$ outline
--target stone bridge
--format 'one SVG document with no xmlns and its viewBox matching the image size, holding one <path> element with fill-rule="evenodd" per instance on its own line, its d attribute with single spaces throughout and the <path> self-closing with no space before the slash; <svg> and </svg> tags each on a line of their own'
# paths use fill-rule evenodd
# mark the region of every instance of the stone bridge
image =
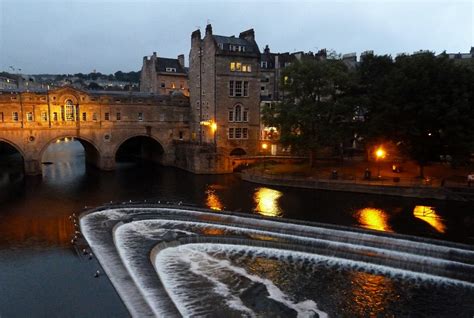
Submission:
<svg viewBox="0 0 474 318">
<path fill-rule="evenodd" d="M 134 155 L 157 161 L 164 165 L 175 165 L 175 142 L 190 140 L 189 119 L 189 99 L 180 93 L 165 96 L 146 93 L 130 92 L 84 91 L 68 87 L 58 89 L 38 92 L 0 92 L 0 143 L 6 143 L 15 148 L 23 157 L 26 175 L 40 175 L 42 171 L 41 166 L 43 155 L 49 145 L 63 138 L 72 137 L 81 142 L 85 150 L 86 161 L 104 170 L 111 170 L 115 168 L 117 152 L 127 144 L 134 143 L 139 152 Z"/>
</svg>

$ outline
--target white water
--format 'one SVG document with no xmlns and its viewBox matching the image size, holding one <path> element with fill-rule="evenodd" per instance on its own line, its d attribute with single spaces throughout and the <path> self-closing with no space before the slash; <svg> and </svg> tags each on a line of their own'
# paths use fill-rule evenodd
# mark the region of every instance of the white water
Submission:
<svg viewBox="0 0 474 318">
<path fill-rule="evenodd" d="M 235 274 L 248 279 L 253 282 L 264 284 L 269 294 L 269 298 L 281 303 L 297 312 L 299 317 L 313 317 L 315 312 L 321 317 L 327 317 L 326 313 L 318 309 L 317 305 L 312 299 L 296 303 L 270 280 L 248 273 L 245 269 L 232 265 L 228 260 L 224 260 L 213 257 L 212 253 L 223 252 L 238 252 L 242 251 L 270 255 L 277 251 L 280 257 L 295 256 L 294 252 L 276 250 L 258 247 L 238 247 L 232 245 L 200 243 L 198 244 L 189 244 L 172 248 L 168 248 L 157 254 L 155 261 L 155 267 L 166 289 L 183 316 L 196 316 L 198 308 L 188 301 L 196 293 L 196 289 L 190 290 L 182 287 L 185 281 L 190 280 L 189 273 L 176 270 L 176 265 L 183 263 L 189 266 L 193 274 L 205 278 L 214 285 L 213 291 L 215 296 L 224 297 L 226 302 L 229 307 L 242 312 L 243 315 L 255 316 L 254 312 L 243 304 L 238 295 L 243 290 L 233 290 L 222 281 L 230 275 Z"/>
<path fill-rule="evenodd" d="M 262 235 L 273 237 L 300 244 L 319 242 L 330 244 L 330 248 L 349 247 L 350 249 L 392 256 L 409 261 L 420 260 L 428 264 L 447 265 L 456 263 L 449 260 L 424 256 L 372 247 L 362 245 L 365 238 L 385 240 L 390 246 L 394 242 L 399 245 L 415 244 L 407 240 L 336 230 L 233 216 L 176 209 L 158 208 L 121 208 L 98 211 L 81 218 L 81 227 L 84 235 L 89 242 L 111 280 L 133 316 L 146 316 L 146 310 L 141 309 L 144 300 L 155 315 L 166 315 L 167 293 L 180 311 L 199 313 L 199 308 L 192 303 L 186 303 L 186 290 L 174 290 L 173 275 L 177 275 L 180 280 L 191 274 L 204 278 L 213 284 L 215 292 L 225 296 L 227 306 L 246 315 L 252 316 L 253 312 L 245 306 L 232 290 L 218 279 L 215 274 L 221 268 L 266 286 L 271 298 L 297 310 L 300 314 L 313 311 L 316 305 L 312 300 L 296 303 L 278 289 L 273 288 L 273 283 L 257 276 L 246 273 L 244 269 L 214 258 L 204 249 L 193 250 L 190 255 L 175 255 L 172 251 L 193 246 L 208 246 L 209 251 L 218 251 L 222 247 L 226 251 L 233 250 L 228 246 L 266 257 L 274 257 L 278 255 L 305 256 L 311 261 L 325 261 L 328 267 L 337 266 L 380 273 L 386 276 L 408 279 L 418 278 L 440 284 L 459 284 L 473 288 L 474 284 L 453 279 L 350 260 L 298 252 L 258 247 L 203 243 L 186 245 L 174 248 L 168 248 L 157 254 L 154 264 L 166 289 L 166 294 L 162 287 L 150 285 L 150 273 L 144 273 L 137 259 L 149 256 L 136 254 L 139 249 L 133 242 L 138 238 L 159 242 L 168 233 L 175 233 L 181 236 L 196 235 L 192 228 L 205 229 L 221 229 L 232 235 Z M 100 227 L 109 220 L 119 221 L 145 213 L 151 213 L 158 210 L 168 216 L 175 216 L 195 218 L 198 222 L 190 221 L 152 219 L 148 220 L 139 220 L 118 226 L 114 234 L 114 246 L 103 239 L 103 233 L 97 234 L 95 227 Z M 307 233 L 334 233 L 335 237 L 350 237 L 353 244 L 295 235 L 303 229 Z M 190 273 L 172 272 L 171 266 L 161 259 L 168 258 L 190 265 Z M 415 242 L 424 248 L 437 251 L 451 251 L 457 248 Z M 200 221 L 209 216 L 215 222 L 231 223 L 232 225 L 211 224 Z M 243 228 L 247 225 L 261 226 L 262 230 Z M 296 234 L 282 234 L 273 231 L 288 230 Z M 459 250 L 464 254 L 472 252 Z M 132 275 L 133 281 L 127 276 Z M 206 268 L 213 269 L 206 272 Z"/>
</svg>

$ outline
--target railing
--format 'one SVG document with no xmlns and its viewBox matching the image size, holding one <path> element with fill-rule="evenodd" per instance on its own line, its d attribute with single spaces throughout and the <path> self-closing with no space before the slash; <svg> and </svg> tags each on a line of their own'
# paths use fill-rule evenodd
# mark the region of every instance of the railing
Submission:
<svg viewBox="0 0 474 318">
<path fill-rule="evenodd" d="M 332 175 L 334 174 L 309 176 L 302 173 L 290 173 L 286 174 L 280 173 L 275 173 L 270 170 L 258 169 L 253 169 L 248 172 L 254 175 L 271 179 L 306 182 L 321 182 L 334 183 L 355 184 L 377 186 L 389 186 L 412 187 L 438 187 L 459 186 L 463 186 L 467 185 L 458 182 L 450 181 L 439 178 L 432 178 L 428 177 L 423 179 L 416 177 L 388 177 L 390 176 L 372 177 L 367 178 L 363 176 L 349 175 Z"/>
</svg>

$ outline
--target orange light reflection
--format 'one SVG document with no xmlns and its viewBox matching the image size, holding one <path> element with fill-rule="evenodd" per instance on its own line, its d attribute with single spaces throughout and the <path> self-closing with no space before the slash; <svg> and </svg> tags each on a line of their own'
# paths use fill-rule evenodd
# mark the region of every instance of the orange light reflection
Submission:
<svg viewBox="0 0 474 318">
<path fill-rule="evenodd" d="M 210 209 L 214 210 L 219 211 L 223 210 L 224 207 L 212 186 L 211 184 L 206 191 L 206 204 Z"/>
<path fill-rule="evenodd" d="M 254 210 L 260 214 L 267 216 L 278 217 L 282 217 L 282 211 L 280 206 L 278 202 L 279 198 L 283 195 L 280 191 L 262 187 L 258 188 L 254 195 L 254 199 L 256 206 Z"/>
<path fill-rule="evenodd" d="M 387 222 L 388 216 L 386 212 L 380 209 L 372 208 L 365 208 L 358 211 L 357 215 L 359 223 L 362 227 L 374 230 L 389 232 L 393 232 L 393 231 Z"/>
<path fill-rule="evenodd" d="M 434 208 L 435 207 L 425 206 L 415 206 L 413 213 L 415 217 L 420 219 L 432 226 L 435 230 L 441 233 L 443 233 L 446 231 L 446 227 L 442 220 L 437 214 Z"/>
</svg>

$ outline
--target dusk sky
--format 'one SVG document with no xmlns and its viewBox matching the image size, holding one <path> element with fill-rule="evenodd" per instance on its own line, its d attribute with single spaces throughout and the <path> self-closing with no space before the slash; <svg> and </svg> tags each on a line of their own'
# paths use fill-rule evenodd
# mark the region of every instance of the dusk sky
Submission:
<svg viewBox="0 0 474 318">
<path fill-rule="evenodd" d="M 411 52 L 423 49 L 439 52 L 468 52 L 474 44 L 474 0 L 449 1 L 400 0 L 394 1 L 282 1 L 215 1 L 77 0 L 0 0 L 0 71 L 11 71 L 10 65 L 26 74 L 49 73 L 88 73 L 94 70 L 104 73 L 112 73 L 118 70 L 135 71 L 141 69 L 142 57 L 155 51 L 161 57 L 175 57 L 183 52 L 188 61 L 191 32 L 200 27 L 203 32 L 208 19 L 213 26 L 214 34 L 238 36 L 241 31 L 254 28 L 261 51 L 267 43 L 273 52 L 313 51 L 324 48 L 334 50 L 339 53 L 360 52 L 373 49 L 376 54 L 396 54 L 402 52 Z"/>
</svg>

